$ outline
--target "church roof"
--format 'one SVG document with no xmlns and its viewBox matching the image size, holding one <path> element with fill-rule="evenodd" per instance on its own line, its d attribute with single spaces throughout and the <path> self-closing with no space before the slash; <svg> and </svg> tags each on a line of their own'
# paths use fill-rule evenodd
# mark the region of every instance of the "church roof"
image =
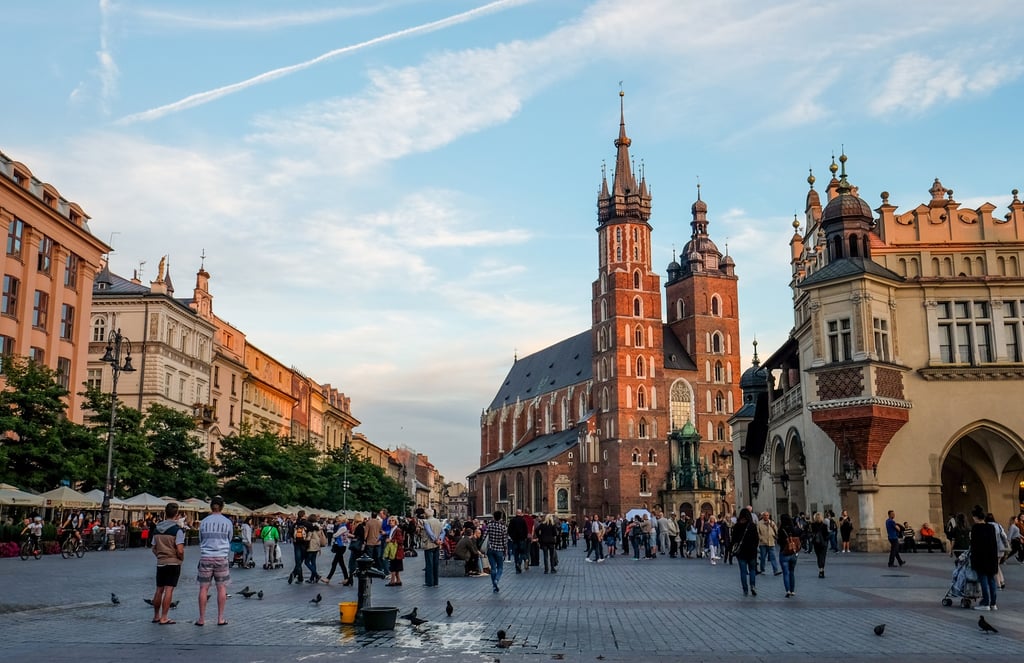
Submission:
<svg viewBox="0 0 1024 663">
<path fill-rule="evenodd" d="M 546 462 L 571 449 L 577 444 L 578 436 L 576 429 L 572 428 L 558 432 L 540 436 L 508 452 L 501 458 L 486 466 L 479 469 L 475 474 L 528 466 Z"/>
<path fill-rule="evenodd" d="M 494 410 L 516 402 L 529 400 L 546 393 L 591 379 L 593 351 L 592 333 L 590 329 L 522 358 L 516 360 L 487 410 Z"/>
<path fill-rule="evenodd" d="M 139 283 L 135 283 L 116 274 L 108 270 L 106 275 L 109 279 L 107 286 L 101 290 L 94 288 L 95 294 L 108 295 L 144 295 L 150 293 L 150 288 Z"/>
<path fill-rule="evenodd" d="M 682 342 L 676 337 L 671 328 L 667 325 L 663 325 L 664 366 L 666 369 L 687 370 L 689 371 L 696 370 L 696 365 L 687 352 Z"/>
<path fill-rule="evenodd" d="M 832 261 L 799 283 L 799 287 L 804 287 L 821 284 L 831 281 L 868 274 L 894 281 L 901 282 L 906 279 L 873 261 L 862 257 L 850 257 Z"/>
</svg>

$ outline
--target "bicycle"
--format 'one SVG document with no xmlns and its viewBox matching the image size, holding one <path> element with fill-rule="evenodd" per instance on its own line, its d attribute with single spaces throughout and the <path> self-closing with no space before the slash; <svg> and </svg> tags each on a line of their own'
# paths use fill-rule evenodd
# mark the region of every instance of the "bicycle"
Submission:
<svg viewBox="0 0 1024 663">
<path fill-rule="evenodd" d="M 22 560 L 28 560 L 29 556 L 33 556 L 37 559 L 41 559 L 42 555 L 41 545 L 38 544 L 33 546 L 33 542 L 30 537 L 26 537 L 22 543 L 20 550 L 20 556 Z"/>
<path fill-rule="evenodd" d="M 61 545 L 61 556 L 65 559 L 69 559 L 73 556 L 80 558 L 84 557 L 86 549 L 81 540 L 76 537 L 71 532 Z"/>
</svg>

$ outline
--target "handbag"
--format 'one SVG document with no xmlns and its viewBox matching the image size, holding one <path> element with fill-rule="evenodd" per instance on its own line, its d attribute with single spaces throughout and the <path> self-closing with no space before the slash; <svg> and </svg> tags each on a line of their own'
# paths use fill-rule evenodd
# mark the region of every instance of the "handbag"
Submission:
<svg viewBox="0 0 1024 663">
<path fill-rule="evenodd" d="M 784 539 L 781 551 L 782 555 L 790 556 L 798 554 L 801 548 L 801 538 L 798 536 L 787 535 Z"/>
<path fill-rule="evenodd" d="M 385 546 L 383 555 L 385 559 L 394 560 L 396 556 L 397 552 L 397 543 L 393 541 L 388 541 Z"/>
</svg>

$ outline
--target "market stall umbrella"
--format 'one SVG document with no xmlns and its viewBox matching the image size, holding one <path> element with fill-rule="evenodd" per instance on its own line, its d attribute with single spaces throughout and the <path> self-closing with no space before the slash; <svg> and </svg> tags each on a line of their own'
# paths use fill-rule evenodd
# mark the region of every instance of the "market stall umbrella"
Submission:
<svg viewBox="0 0 1024 663">
<path fill-rule="evenodd" d="M 59 509 L 70 508 L 85 508 L 92 509 L 101 507 L 102 500 L 97 501 L 67 486 L 62 486 L 53 490 L 41 494 L 45 506 Z"/>
<path fill-rule="evenodd" d="M 193 497 L 179 502 L 179 510 L 193 512 L 209 511 L 209 503 L 210 502 Z"/>
<path fill-rule="evenodd" d="M 103 495 L 103 491 L 97 488 L 87 492 L 84 496 L 96 501 L 102 506 Z M 110 503 L 111 507 L 120 509 L 124 507 L 125 505 L 124 501 L 118 498 L 111 496 Z"/>
<path fill-rule="evenodd" d="M 44 498 L 40 495 L 36 495 L 19 490 L 12 487 L 10 488 L 4 488 L 0 489 L 0 505 L 9 506 L 43 506 L 45 502 Z"/>
<path fill-rule="evenodd" d="M 225 505 L 222 512 L 229 515 L 242 516 L 247 516 L 253 514 L 252 510 L 237 502 L 233 502 Z"/>
<path fill-rule="evenodd" d="M 147 493 L 140 494 L 124 500 L 124 505 L 132 510 L 162 510 L 167 505 L 167 501 Z"/>
<path fill-rule="evenodd" d="M 627 520 L 633 520 L 638 514 L 642 519 L 645 515 L 649 518 L 653 520 L 653 515 L 646 509 L 638 508 L 636 509 L 632 509 L 626 513 L 625 518 Z"/>
<path fill-rule="evenodd" d="M 291 510 L 278 504 L 275 502 L 255 510 L 255 514 L 266 515 L 290 514 Z"/>
</svg>

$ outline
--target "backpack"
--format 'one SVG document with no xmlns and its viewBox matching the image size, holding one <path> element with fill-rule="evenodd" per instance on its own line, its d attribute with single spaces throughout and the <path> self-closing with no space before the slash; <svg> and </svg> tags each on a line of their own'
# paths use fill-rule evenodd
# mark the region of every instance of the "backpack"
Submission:
<svg viewBox="0 0 1024 663">
<path fill-rule="evenodd" d="M 307 540 L 307 530 L 305 526 L 300 525 L 296 525 L 293 534 L 294 541 L 303 542 Z"/>
</svg>

